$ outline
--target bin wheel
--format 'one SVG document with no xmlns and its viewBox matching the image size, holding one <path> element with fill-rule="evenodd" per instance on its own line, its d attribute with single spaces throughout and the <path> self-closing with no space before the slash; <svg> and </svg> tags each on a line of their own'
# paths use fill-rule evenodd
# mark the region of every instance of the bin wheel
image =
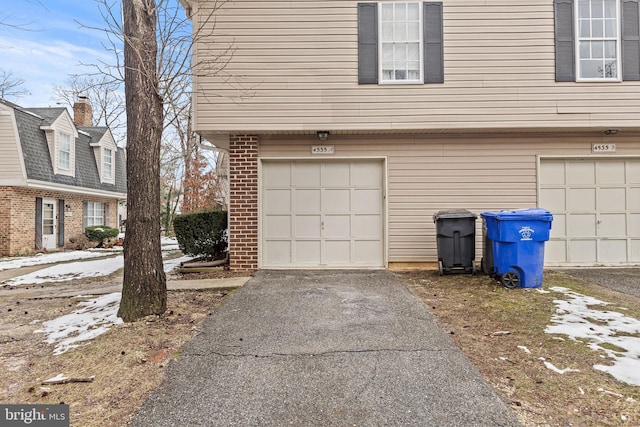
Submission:
<svg viewBox="0 0 640 427">
<path fill-rule="evenodd" d="M 438 268 L 439 276 L 443 276 L 444 272 L 443 268 L 443 264 L 442 261 L 438 261 Z"/>
<path fill-rule="evenodd" d="M 508 272 L 501 276 L 501 282 L 505 288 L 511 289 L 515 288 L 519 285 L 520 281 L 520 278 L 518 274 L 514 272 Z"/>
</svg>

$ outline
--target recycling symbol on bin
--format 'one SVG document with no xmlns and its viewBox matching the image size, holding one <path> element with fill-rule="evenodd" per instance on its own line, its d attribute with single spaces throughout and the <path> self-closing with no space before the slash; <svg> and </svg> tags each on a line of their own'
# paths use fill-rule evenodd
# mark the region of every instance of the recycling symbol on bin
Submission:
<svg viewBox="0 0 640 427">
<path fill-rule="evenodd" d="M 521 240 L 523 241 L 532 240 L 532 235 L 535 231 L 528 226 L 523 226 L 520 230 L 519 232 L 522 237 Z"/>
</svg>

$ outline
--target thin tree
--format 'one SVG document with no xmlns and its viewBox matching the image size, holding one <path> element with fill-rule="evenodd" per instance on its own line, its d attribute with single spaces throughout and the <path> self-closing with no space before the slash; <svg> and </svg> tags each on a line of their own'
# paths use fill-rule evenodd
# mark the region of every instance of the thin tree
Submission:
<svg viewBox="0 0 640 427">
<path fill-rule="evenodd" d="M 0 99 L 4 99 L 6 100 L 18 98 L 22 96 L 28 95 L 31 93 L 22 87 L 26 81 L 23 79 L 15 76 L 12 71 L 7 71 L 0 69 Z"/>
<path fill-rule="evenodd" d="M 160 150 L 163 126 L 163 101 L 160 95 L 157 68 L 158 48 L 156 34 L 156 5 L 154 0 L 123 0 L 124 72 L 127 126 L 127 179 L 128 185 L 127 204 L 128 208 L 127 227 L 124 244 L 124 276 L 122 297 L 118 314 L 124 321 L 132 321 L 148 315 L 159 315 L 165 313 L 167 301 L 166 276 L 164 272 L 160 241 Z"/>
</svg>

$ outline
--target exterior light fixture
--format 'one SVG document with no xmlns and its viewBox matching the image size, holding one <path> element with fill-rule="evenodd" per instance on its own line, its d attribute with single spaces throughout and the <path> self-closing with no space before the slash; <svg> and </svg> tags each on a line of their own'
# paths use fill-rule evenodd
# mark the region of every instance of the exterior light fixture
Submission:
<svg viewBox="0 0 640 427">
<path fill-rule="evenodd" d="M 328 131 L 317 131 L 316 133 L 319 140 L 322 141 L 326 141 L 328 140 L 330 136 L 330 132 Z"/>
<path fill-rule="evenodd" d="M 619 129 L 615 128 L 610 128 L 603 131 L 603 134 L 608 136 L 612 135 L 616 135 L 619 131 Z"/>
</svg>

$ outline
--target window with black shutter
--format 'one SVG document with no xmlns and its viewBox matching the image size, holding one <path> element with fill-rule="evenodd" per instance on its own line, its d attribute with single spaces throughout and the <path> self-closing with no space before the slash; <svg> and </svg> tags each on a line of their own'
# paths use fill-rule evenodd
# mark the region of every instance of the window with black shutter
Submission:
<svg viewBox="0 0 640 427">
<path fill-rule="evenodd" d="M 443 48 L 443 15 L 441 2 L 368 2 L 358 4 L 358 80 L 360 84 L 399 83 L 444 83 Z"/>
</svg>

